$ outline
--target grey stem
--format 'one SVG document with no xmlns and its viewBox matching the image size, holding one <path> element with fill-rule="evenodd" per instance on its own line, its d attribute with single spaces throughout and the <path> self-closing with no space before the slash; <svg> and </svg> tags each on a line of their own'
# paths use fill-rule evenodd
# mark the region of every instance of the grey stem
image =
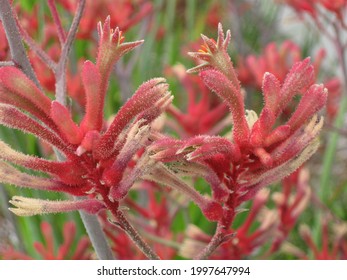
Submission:
<svg viewBox="0 0 347 280">
<path fill-rule="evenodd" d="M 25 74 L 41 89 L 42 88 L 32 67 L 26 53 L 19 31 L 17 27 L 15 18 L 14 18 L 11 6 L 8 0 L 0 0 L 0 16 L 6 35 L 9 44 L 11 55 L 13 61 L 18 67 L 22 69 Z"/>
<path fill-rule="evenodd" d="M 112 252 L 110 247 L 106 239 L 105 235 L 97 218 L 97 216 L 93 215 L 91 215 L 83 211 L 79 211 L 81 218 L 86 229 L 88 235 L 91 241 L 97 255 L 98 259 L 103 260 L 113 260 L 115 259 Z M 84 198 L 82 198 L 74 197 L 75 200 L 82 199 Z"/>
</svg>

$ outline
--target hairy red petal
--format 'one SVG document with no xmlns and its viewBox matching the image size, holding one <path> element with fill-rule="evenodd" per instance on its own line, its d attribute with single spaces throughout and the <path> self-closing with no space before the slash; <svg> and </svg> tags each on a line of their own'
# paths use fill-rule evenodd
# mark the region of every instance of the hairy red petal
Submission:
<svg viewBox="0 0 347 280">
<path fill-rule="evenodd" d="M 156 78 L 149 81 L 141 85 L 135 93 L 124 105 L 118 112 L 115 118 L 109 128 L 106 132 L 101 138 L 94 151 L 94 156 L 100 159 L 104 159 L 111 155 L 113 151 L 113 147 L 116 140 L 120 134 L 126 126 L 135 116 L 151 107 L 167 92 L 168 86 L 163 78 Z"/>
<path fill-rule="evenodd" d="M 39 190 L 43 190 L 61 192 L 67 192 L 69 188 L 73 189 L 75 187 L 70 187 L 53 179 L 39 177 L 27 174 L 20 171 L 16 168 L 0 160 L 0 182 L 3 183 L 12 184 L 21 187 L 25 187 Z"/>
<path fill-rule="evenodd" d="M 289 103 L 296 94 L 300 93 L 312 84 L 314 76 L 314 69 L 310 62 L 310 58 L 306 58 L 305 60 L 295 63 L 294 65 L 286 77 L 281 90 L 280 103 L 280 109 L 283 110 Z"/>
<path fill-rule="evenodd" d="M 82 138 L 82 133 L 79 128 L 74 122 L 72 119 L 71 115 L 67 108 L 58 102 L 57 101 L 53 101 L 51 105 L 51 116 L 57 126 L 66 139 L 72 144 L 78 144 L 81 142 Z"/>
<path fill-rule="evenodd" d="M 265 107 L 270 109 L 272 112 L 276 113 L 280 110 L 278 102 L 280 97 L 280 92 L 281 86 L 279 80 L 272 74 L 268 72 L 267 71 L 264 75 L 262 85 L 262 89 L 265 101 Z"/>
<path fill-rule="evenodd" d="M 291 128 L 293 132 L 308 120 L 316 113 L 323 108 L 327 101 L 328 92 L 323 85 L 319 85 L 313 84 L 309 89 L 302 97 L 298 106 L 296 110 L 291 117 L 287 123 Z"/>
<path fill-rule="evenodd" d="M 258 147 L 262 146 L 263 142 L 269 131 L 270 131 L 276 120 L 274 115 L 271 110 L 270 110 L 265 107 L 262 111 L 259 118 L 255 123 L 252 128 L 251 134 L 250 141 L 253 147 Z"/>
<path fill-rule="evenodd" d="M 62 139 L 60 139 L 58 135 L 55 134 L 45 127 L 40 124 L 36 121 L 12 106 L 3 104 L 0 104 L 0 123 L 6 126 L 24 131 L 24 132 L 32 134 L 51 144 L 59 149 L 64 152 L 68 152 L 71 151 L 70 147 L 64 143 Z"/>
<path fill-rule="evenodd" d="M 103 112 L 104 100 L 105 96 L 102 96 L 101 91 L 101 77 L 98 69 L 91 61 L 86 61 L 83 66 L 82 75 L 83 84 L 85 89 L 86 97 L 86 113 L 82 122 L 81 127 L 85 132 L 91 130 L 100 130 L 102 126 L 103 118 Z"/>
<path fill-rule="evenodd" d="M 36 107 L 41 109 L 45 114 L 49 115 L 49 111 L 51 100 L 41 92 L 31 80 L 21 71 L 18 68 L 9 66 L 10 67 L 0 67 L 0 84 L 9 90 L 9 91 L 21 96 L 33 103 Z"/>
</svg>

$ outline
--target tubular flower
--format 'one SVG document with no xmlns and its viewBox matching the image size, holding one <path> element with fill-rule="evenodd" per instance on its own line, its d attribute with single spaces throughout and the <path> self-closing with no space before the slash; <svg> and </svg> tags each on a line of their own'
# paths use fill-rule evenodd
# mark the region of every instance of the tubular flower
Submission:
<svg viewBox="0 0 347 280">
<path fill-rule="evenodd" d="M 106 127 L 103 114 L 105 98 L 111 69 L 119 58 L 142 43 L 142 41 L 124 42 L 124 37 L 119 29 L 111 30 L 109 17 L 103 25 L 98 24 L 99 38 L 98 53 L 96 63 L 85 61 L 81 75 L 86 94 L 85 114 L 80 123 L 75 123 L 67 107 L 56 101 L 52 101 L 42 92 L 21 71 L 14 67 L 0 67 L 0 124 L 32 134 L 56 148 L 62 156 L 63 161 L 54 161 L 27 155 L 13 149 L 0 140 L 0 182 L 35 189 L 69 193 L 76 196 L 88 196 L 88 199 L 68 201 L 50 201 L 16 196 L 10 201 L 15 207 L 9 209 L 20 216 L 79 210 L 83 210 L 94 215 L 102 209 L 107 208 L 117 211 L 119 202 L 127 193 L 135 181 L 155 167 L 155 162 L 149 158 L 146 146 L 151 140 L 149 133 L 153 132 L 152 123 L 171 102 L 172 97 L 168 90 L 168 86 L 164 78 L 155 78 L 141 85 L 135 93 L 118 112 L 110 125 Z M 16 165 L 45 173 L 45 177 L 30 175 L 19 170 Z"/>
<path fill-rule="evenodd" d="M 282 83 L 272 74 L 267 72 L 263 75 L 262 89 L 264 100 L 264 107 L 258 116 L 253 110 L 245 110 L 244 102 L 240 84 L 227 50 L 230 39 L 230 30 L 225 37 L 221 25 L 219 25 L 217 42 L 202 35 L 204 44 L 199 52 L 189 53 L 204 62 L 187 72 L 198 72 L 208 88 L 217 94 L 230 109 L 233 126 L 231 132 L 224 137 L 200 135 L 186 140 L 161 139 L 154 143 L 150 149 L 151 157 L 164 163 L 176 161 L 174 167 L 176 174 L 194 174 L 203 178 L 211 185 L 213 201 L 224 208 L 218 220 L 224 230 L 229 229 L 238 207 L 243 202 L 253 198 L 260 189 L 282 179 L 292 173 L 306 161 L 317 149 L 319 145 L 318 135 L 323 123 L 323 118 L 317 116 L 317 112 L 324 107 L 327 99 L 327 91 L 323 85 L 313 84 L 314 70 L 309 58 L 294 64 Z M 287 122 L 283 124 L 279 123 L 283 111 L 293 99 L 297 95 L 301 96 L 301 100 Z"/>
<path fill-rule="evenodd" d="M 311 16 L 316 21 L 318 17 L 323 15 L 322 9 L 324 13 L 328 12 L 336 16 L 336 19 L 342 23 L 345 26 L 344 14 L 346 10 L 347 4 L 347 0 L 313 0 L 315 1 L 309 0 L 283 0 L 283 2 L 292 7 L 297 13 L 302 14 L 306 13 Z"/>
</svg>

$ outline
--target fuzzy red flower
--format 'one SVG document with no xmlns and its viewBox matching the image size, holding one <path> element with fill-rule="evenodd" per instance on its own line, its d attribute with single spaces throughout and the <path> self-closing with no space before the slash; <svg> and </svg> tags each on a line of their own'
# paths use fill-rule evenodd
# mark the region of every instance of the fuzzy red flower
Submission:
<svg viewBox="0 0 347 280">
<path fill-rule="evenodd" d="M 142 41 L 126 43 L 120 29 L 111 30 L 110 19 L 106 18 L 104 25 L 98 24 L 99 40 L 98 52 L 96 63 L 85 61 L 81 75 L 86 94 L 85 114 L 79 125 L 74 122 L 68 108 L 57 101 L 52 101 L 30 80 L 16 67 L 0 67 L 0 124 L 32 134 L 55 147 L 62 156 L 63 161 L 53 161 L 26 155 L 14 150 L 7 144 L 0 142 L 0 182 L 36 189 L 69 193 L 76 196 L 88 196 L 87 200 L 51 201 L 14 196 L 10 202 L 16 207 L 9 210 L 21 216 L 77 210 L 85 210 L 93 215 L 105 207 L 117 211 L 119 202 L 127 193 L 135 181 L 151 169 L 155 165 L 144 148 L 150 142 L 151 124 L 170 103 L 172 98 L 168 90 L 168 86 L 163 78 L 153 79 L 141 85 L 135 93 L 119 111 L 110 125 L 106 128 L 103 114 L 104 102 L 112 67 L 120 57 L 142 43 Z M 45 173 L 49 177 L 40 177 L 24 173 L 12 165 L 20 166 Z M 133 160 L 136 156 L 135 167 Z"/>
<path fill-rule="evenodd" d="M 152 147 L 152 158 L 166 162 L 175 161 L 175 172 L 182 175 L 186 173 L 193 174 L 203 177 L 212 187 L 212 200 L 220 206 L 211 208 L 205 207 L 204 213 L 211 218 L 218 217 L 219 226 L 217 232 L 223 235 L 227 234 L 238 208 L 242 202 L 253 198 L 260 189 L 284 178 L 301 166 L 317 149 L 319 144 L 318 136 L 324 120 L 315 114 L 324 107 L 327 97 L 327 91 L 323 85 L 312 84 L 314 73 L 313 67 L 308 59 L 295 63 L 282 83 L 272 74 L 267 72 L 264 76 L 262 86 L 265 104 L 259 116 L 254 111 L 245 110 L 243 96 L 240 84 L 227 50 L 230 39 L 229 30 L 225 37 L 220 24 L 217 42 L 202 35 L 204 43 L 199 52 L 189 53 L 194 57 L 200 59 L 203 63 L 188 71 L 198 72 L 207 87 L 218 95 L 230 109 L 233 126 L 230 134 L 224 137 L 203 135 L 184 140 L 179 140 L 167 138 L 157 141 Z M 290 118 L 283 125 L 277 122 L 283 111 L 297 94 L 302 96 L 300 101 Z"/>
</svg>

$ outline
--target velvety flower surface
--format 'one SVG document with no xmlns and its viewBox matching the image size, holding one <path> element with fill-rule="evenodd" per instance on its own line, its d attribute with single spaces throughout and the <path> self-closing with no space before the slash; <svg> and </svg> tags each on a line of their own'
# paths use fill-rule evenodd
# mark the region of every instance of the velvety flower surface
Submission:
<svg viewBox="0 0 347 280">
<path fill-rule="evenodd" d="M 135 181 L 155 166 L 145 148 L 151 141 L 152 122 L 162 113 L 172 100 L 165 79 L 155 78 L 141 85 L 135 93 L 118 112 L 109 127 L 104 120 L 104 103 L 110 75 L 113 65 L 125 54 L 139 45 L 144 41 L 125 42 L 122 33 L 118 28 L 114 30 L 110 28 L 110 18 L 107 18 L 104 24 L 98 24 L 99 40 L 98 52 L 96 63 L 89 61 L 84 63 L 81 75 L 86 95 L 85 113 L 79 124 L 75 123 L 67 106 L 52 100 L 48 97 L 16 67 L 0 67 L 0 124 L 32 134 L 56 148 L 62 160 L 54 161 L 27 155 L 12 149 L 8 144 L 0 141 L 0 182 L 36 189 L 69 193 L 76 196 L 88 196 L 82 200 L 52 201 L 14 196 L 10 202 L 16 207 L 9 209 L 21 216 L 79 210 L 83 210 L 93 214 L 104 208 L 111 208 L 117 212 L 119 200 L 123 199 Z M 41 177 L 22 172 L 16 166 L 43 172 L 47 176 Z"/>
<path fill-rule="evenodd" d="M 230 39 L 230 31 L 224 34 L 220 24 L 217 42 L 202 35 L 204 43 L 199 51 L 189 54 L 202 62 L 188 72 L 198 72 L 207 87 L 218 95 L 229 108 L 233 125 L 230 134 L 224 137 L 202 135 L 183 140 L 178 140 L 169 138 L 158 140 L 152 147 L 152 158 L 168 163 L 175 161 L 176 173 L 185 174 L 195 174 L 204 178 L 210 185 L 212 189 L 212 200 L 222 207 L 222 212 L 215 207 L 209 209 L 211 216 L 218 216 L 218 220 L 224 229 L 228 229 L 237 211 L 238 206 L 243 202 L 253 198 L 260 189 L 284 178 L 301 166 L 317 149 L 319 144 L 318 136 L 324 120 L 316 114 L 325 105 L 327 98 L 327 91 L 323 85 L 313 84 L 314 70 L 309 58 L 296 62 L 287 74 L 282 83 L 272 74 L 268 72 L 263 75 L 262 89 L 265 104 L 258 117 L 254 111 L 245 109 L 243 93 L 237 76 L 227 50 Z M 301 96 L 301 100 L 285 123 L 280 123 L 280 118 L 283 111 L 297 94 Z"/>
</svg>

